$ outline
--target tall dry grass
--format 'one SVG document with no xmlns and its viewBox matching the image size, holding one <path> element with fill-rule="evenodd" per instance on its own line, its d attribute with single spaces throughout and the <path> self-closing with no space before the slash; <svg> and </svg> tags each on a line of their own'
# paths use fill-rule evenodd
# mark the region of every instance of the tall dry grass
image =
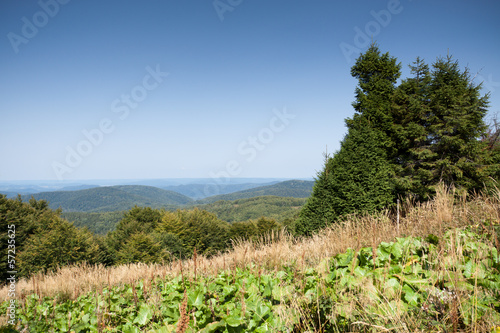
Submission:
<svg viewBox="0 0 500 333">
<path fill-rule="evenodd" d="M 298 239 L 283 231 L 263 237 L 259 242 L 235 240 L 231 252 L 208 258 L 198 255 L 190 260 L 173 262 L 166 264 L 133 264 L 110 267 L 86 265 L 63 267 L 54 272 L 43 275 L 39 274 L 29 279 L 22 279 L 17 282 L 17 296 L 36 293 L 40 296 L 58 296 L 63 299 L 73 299 L 85 293 L 117 285 L 137 283 L 141 280 L 151 283 L 156 278 L 167 279 L 182 274 L 191 278 L 202 275 L 214 275 L 223 270 L 246 266 L 250 264 L 258 266 L 263 272 L 278 269 L 283 265 L 292 264 L 306 266 L 318 265 L 322 260 L 344 251 L 348 248 L 358 249 L 368 246 L 376 247 L 381 242 L 392 241 L 395 237 L 410 236 L 424 237 L 431 233 L 441 237 L 449 229 L 471 225 L 484 225 L 485 221 L 500 221 L 500 190 L 493 196 L 477 195 L 471 198 L 459 197 L 443 188 L 439 188 L 435 200 L 417 205 L 408 200 L 402 204 L 402 214 L 397 225 L 395 214 L 388 212 L 366 216 L 351 216 L 343 221 L 332 226 L 309 238 Z M 7 299 L 8 289 L 5 287 L 0 290 L 0 299 Z"/>
</svg>

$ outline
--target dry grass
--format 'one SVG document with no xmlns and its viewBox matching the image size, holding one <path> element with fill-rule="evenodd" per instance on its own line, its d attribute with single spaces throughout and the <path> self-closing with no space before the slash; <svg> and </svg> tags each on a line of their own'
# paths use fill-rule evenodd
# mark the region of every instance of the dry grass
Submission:
<svg viewBox="0 0 500 333">
<path fill-rule="evenodd" d="M 399 225 L 396 225 L 396 218 L 388 212 L 370 216 L 352 216 L 312 237 L 304 239 L 296 239 L 284 231 L 270 235 L 257 242 L 235 240 L 233 251 L 210 258 L 199 256 L 191 260 L 166 264 L 133 264 L 110 267 L 83 265 L 61 268 L 55 272 L 44 275 L 37 275 L 29 279 L 22 279 L 17 282 L 17 295 L 36 293 L 42 296 L 54 296 L 59 295 L 61 299 L 73 299 L 82 294 L 111 286 L 136 283 L 140 280 L 151 281 L 157 278 L 167 279 L 181 274 L 192 277 L 203 275 L 214 275 L 223 270 L 236 267 L 244 267 L 251 263 L 266 271 L 277 269 L 282 265 L 317 266 L 323 259 L 345 251 L 348 248 L 358 249 L 368 246 L 376 247 L 381 241 L 392 241 L 395 237 L 408 236 L 426 236 L 431 233 L 440 236 L 447 230 L 468 225 L 481 225 L 487 220 L 500 221 L 500 190 L 495 197 L 478 195 L 467 201 L 465 197 L 457 199 L 455 195 L 440 188 L 435 200 L 422 204 L 414 204 L 408 201 L 402 204 L 402 214 Z M 5 287 L 0 290 L 0 299 L 7 299 L 8 289 Z"/>
</svg>

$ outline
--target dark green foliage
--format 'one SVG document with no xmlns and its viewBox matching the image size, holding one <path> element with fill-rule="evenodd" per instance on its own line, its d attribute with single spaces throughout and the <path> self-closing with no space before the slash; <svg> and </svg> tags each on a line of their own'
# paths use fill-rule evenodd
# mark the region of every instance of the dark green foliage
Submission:
<svg viewBox="0 0 500 333">
<path fill-rule="evenodd" d="M 129 236 L 120 247 L 116 254 L 116 264 L 124 264 L 141 262 L 149 264 L 150 263 L 154 263 L 166 261 L 171 258 L 170 254 L 154 236 L 153 234 L 147 233 L 140 231 L 141 232 L 136 232 Z"/>
<path fill-rule="evenodd" d="M 372 44 L 368 50 L 358 58 L 355 64 L 351 69 L 351 75 L 359 81 L 355 91 L 355 96 L 356 100 L 352 103 L 355 113 L 352 119 L 345 119 L 349 130 L 353 127 L 361 128 L 359 121 L 368 122 L 373 129 L 381 131 L 379 144 L 384 147 L 389 151 L 395 148 L 395 143 L 391 141 L 389 136 L 393 129 L 393 121 L 391 112 L 393 95 L 395 90 L 396 81 L 400 76 L 401 65 L 397 62 L 396 58 L 390 56 L 389 53 L 381 54 L 378 46 Z"/>
<path fill-rule="evenodd" d="M 341 148 L 332 158 L 327 157 L 324 169 L 319 176 L 312 195 L 300 213 L 300 217 L 295 227 L 296 234 L 309 235 L 323 227 L 337 220 L 340 216 L 353 213 L 372 213 L 390 205 L 393 201 L 393 194 L 391 181 L 392 177 L 392 171 L 385 154 L 385 150 L 380 147 L 381 135 L 379 131 L 372 128 L 367 122 L 364 127 L 356 128 L 352 126 L 342 143 Z"/>
<path fill-rule="evenodd" d="M 288 218 L 292 218 L 304 204 L 307 199 L 305 198 L 280 197 L 276 196 L 261 196 L 247 199 L 240 199 L 232 201 L 217 201 L 213 203 L 198 206 L 199 209 L 203 209 L 216 214 L 218 218 L 231 223 L 244 221 L 252 219 L 257 219 L 262 216 L 272 218 L 279 222 L 281 222 Z"/>
<path fill-rule="evenodd" d="M 228 232 L 228 236 L 231 241 L 242 240 L 246 240 L 253 239 L 257 236 L 258 232 L 257 227 L 253 221 L 249 220 L 250 221 L 239 222 L 235 222 L 231 224 Z"/>
<path fill-rule="evenodd" d="M 139 256 L 136 252 L 133 256 L 125 256 L 123 251 L 136 243 L 140 243 L 140 238 L 153 232 L 162 219 L 162 211 L 146 207 L 145 208 L 136 206 L 124 214 L 123 218 L 118 224 L 116 230 L 108 234 L 106 241 L 111 253 L 113 263 L 128 263 L 127 259 L 132 259 L 136 261 L 129 261 L 134 262 L 140 261 L 136 258 Z M 144 253 L 144 258 L 148 260 L 150 259 L 150 255 L 148 251 Z M 144 241 L 144 245 L 153 240 L 148 239 Z M 160 256 L 160 261 L 163 260 L 163 256 Z M 134 236 L 137 234 L 142 235 L 143 236 Z M 147 247 L 142 247 L 143 251 Z M 156 239 L 155 243 L 159 243 Z"/>
<path fill-rule="evenodd" d="M 273 232 L 277 232 L 282 229 L 282 225 L 278 223 L 273 219 L 265 217 L 261 217 L 255 222 L 257 229 L 258 236 L 259 235 L 267 235 Z"/>
<path fill-rule="evenodd" d="M 2 280 L 5 281 L 7 271 L 14 269 L 7 267 L 7 248 L 8 226 L 15 225 L 15 268 L 18 272 L 18 277 L 26 277 L 36 272 L 54 269 L 62 265 L 84 262 L 97 263 L 102 254 L 98 245 L 90 232 L 84 229 L 79 229 L 60 217 L 60 211 L 54 211 L 50 209 L 45 201 L 38 201 L 31 199 L 28 203 L 22 202 L 20 198 L 13 200 L 0 195 L 0 239 L 2 258 L 0 265 Z"/>
<path fill-rule="evenodd" d="M 496 185 L 498 188 L 498 184 L 495 180 L 500 179 L 500 125 L 495 116 L 492 120 L 485 135 L 483 136 L 482 140 L 486 146 L 486 148 L 482 157 L 482 164 L 488 168 L 487 173 L 492 177 L 485 182 L 489 185 L 488 188 L 493 189 L 493 193 Z"/>
<path fill-rule="evenodd" d="M 181 239 L 175 234 L 171 233 L 155 233 L 155 237 L 159 242 L 164 249 L 168 251 L 171 257 L 182 258 L 182 256 L 185 252 Z"/>
<path fill-rule="evenodd" d="M 52 222 L 45 226 L 46 230 L 41 230 L 33 235 L 26 241 L 17 257 L 19 265 L 19 271 L 22 276 L 29 276 L 38 272 L 44 272 L 55 269 L 62 266 L 85 262 L 91 264 L 97 263 L 99 258 L 99 248 L 90 232 L 84 229 L 78 229 L 65 220 L 56 217 Z"/>
<path fill-rule="evenodd" d="M 231 224 L 228 232 L 229 238 L 232 242 L 239 240 L 245 240 L 260 241 L 263 237 L 270 236 L 273 232 L 275 236 L 279 231 L 283 229 L 283 224 L 282 224 L 271 218 L 265 217 L 263 216 L 255 220 L 250 220 L 242 222 L 236 222 Z"/>
<path fill-rule="evenodd" d="M 392 179 L 394 174 L 388 158 L 397 145 L 391 141 L 392 126 L 393 122 L 391 111 L 391 101 L 394 94 L 396 82 L 400 75 L 400 65 L 396 63 L 396 59 L 387 54 L 381 54 L 377 46 L 372 44 L 365 54 L 360 56 L 351 70 L 352 76 L 358 79 L 358 86 L 355 93 L 356 101 L 352 104 L 356 112 L 352 119 L 346 119 L 348 132 L 341 144 L 340 150 L 332 157 L 326 156 L 324 168 L 317 178 L 313 193 L 300 213 L 300 217 L 295 226 L 296 233 L 302 235 L 309 235 L 335 221 L 342 215 L 354 213 L 374 212 L 390 205 L 394 199 Z"/>
<path fill-rule="evenodd" d="M 392 140 L 397 143 L 396 150 L 391 158 L 393 163 L 395 172 L 398 176 L 395 180 L 396 193 L 404 196 L 410 194 L 421 198 L 429 198 L 430 194 L 427 188 L 427 182 L 428 172 L 421 167 L 423 163 L 432 153 L 429 148 L 428 139 L 428 131 L 427 129 L 429 125 L 428 116 L 431 112 L 429 106 L 429 86 L 432 79 L 430 74 L 429 67 L 418 57 L 412 66 L 410 66 L 411 72 L 414 77 L 403 80 L 395 92 L 392 112 L 394 123 L 394 130 L 392 133 Z"/>
<path fill-rule="evenodd" d="M 414 77 L 403 82 L 398 89 L 395 100 L 394 112 L 398 115 L 395 125 L 400 127 L 399 136 L 394 139 L 404 143 L 400 148 L 395 161 L 398 168 L 399 192 L 404 195 L 412 194 L 421 200 L 429 199 L 434 193 L 434 186 L 440 182 L 468 191 L 481 190 L 491 174 L 491 168 L 487 165 L 484 157 L 486 145 L 480 139 L 485 136 L 487 127 L 484 122 L 488 104 L 488 95 L 480 96 L 480 86 L 474 85 L 467 69 L 460 70 L 458 63 L 449 56 L 437 60 L 433 65 L 433 70 L 429 71 L 428 67 L 419 57 L 411 68 Z"/>
<path fill-rule="evenodd" d="M 500 175 L 500 150 L 498 146 L 498 129 L 488 132 L 484 120 L 487 110 L 489 95 L 480 96 L 480 86 L 474 84 L 467 70 L 461 70 L 457 62 L 450 57 L 438 59 L 433 65 L 432 72 L 420 57 L 410 66 L 413 77 L 402 81 L 398 87 L 396 82 L 400 75 L 400 65 L 387 53 L 382 55 L 377 46 L 373 43 L 366 52 L 360 56 L 350 72 L 358 81 L 353 106 L 356 114 L 350 119 L 345 119 L 348 130 L 339 150 L 332 158 L 327 158 L 323 171 L 319 174 L 311 197 L 301 212 L 296 227 L 296 233 L 307 235 L 336 220 L 340 216 L 351 213 L 372 212 L 390 207 L 398 196 L 410 196 L 419 201 L 431 199 L 435 193 L 435 187 L 441 182 L 460 191 L 475 192 L 483 189 L 485 185 L 491 188 Z"/>
<path fill-rule="evenodd" d="M 184 251 L 184 255 L 190 257 L 193 253 L 195 247 L 199 254 L 210 256 L 226 249 L 228 244 L 228 236 L 229 224 L 217 218 L 215 214 L 210 213 L 196 208 L 192 210 L 178 210 L 174 212 L 164 212 L 161 223 L 157 226 L 156 230 L 160 233 L 170 233 L 175 235 L 181 240 Z"/>
<path fill-rule="evenodd" d="M 214 214 L 197 209 L 191 210 L 178 210 L 174 212 L 160 210 L 147 207 L 136 207 L 125 213 L 123 219 L 119 222 L 115 231 L 109 233 L 106 238 L 106 244 L 109 251 L 110 261 L 115 264 L 142 262 L 150 263 L 168 261 L 177 258 L 189 258 L 196 248 L 198 253 L 209 256 L 225 250 L 228 244 L 228 233 L 229 225 L 225 222 L 218 219 Z"/>
</svg>

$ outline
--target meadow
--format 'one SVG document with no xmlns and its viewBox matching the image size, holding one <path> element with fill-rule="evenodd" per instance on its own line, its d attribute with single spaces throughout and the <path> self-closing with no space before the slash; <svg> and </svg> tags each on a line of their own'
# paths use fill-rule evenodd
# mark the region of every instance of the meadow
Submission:
<svg viewBox="0 0 500 333">
<path fill-rule="evenodd" d="M 234 240 L 232 251 L 208 258 L 195 254 L 192 259 L 161 264 L 133 264 L 110 267 L 85 265 L 63 267 L 50 273 L 16 281 L 17 295 L 16 324 L 11 331 L 38 332 L 331 332 L 489 332 L 500 330 L 500 270 L 499 242 L 500 214 L 500 191 L 494 195 L 458 196 L 441 188 L 433 201 L 416 204 L 408 200 L 402 203 L 398 213 L 388 211 L 374 215 L 352 215 L 309 238 L 292 237 L 286 230 L 268 235 L 256 241 Z M 7 325 L 7 301 L 0 305 L 1 325 Z M 8 287 L 0 289 L 0 299 L 7 299 Z"/>
</svg>

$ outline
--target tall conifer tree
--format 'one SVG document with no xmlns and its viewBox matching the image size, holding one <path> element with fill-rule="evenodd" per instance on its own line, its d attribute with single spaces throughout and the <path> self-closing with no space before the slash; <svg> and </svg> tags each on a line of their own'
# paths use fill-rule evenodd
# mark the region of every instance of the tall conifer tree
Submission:
<svg viewBox="0 0 500 333">
<path fill-rule="evenodd" d="M 489 96 L 480 94 L 481 85 L 474 85 L 467 69 L 462 71 L 452 57 L 440 58 L 434 63 L 432 71 L 419 57 L 410 67 L 413 77 L 403 80 L 400 85 L 395 86 L 400 74 L 400 64 L 387 53 L 381 54 L 377 46 L 373 43 L 368 50 L 358 58 L 351 70 L 351 75 L 359 80 L 355 93 L 356 99 L 352 104 L 356 114 L 346 120 L 348 131 L 338 152 L 331 158 L 326 158 L 324 168 L 319 174 L 312 194 L 300 214 L 296 227 L 297 233 L 307 235 L 336 220 L 342 215 L 357 212 L 372 212 L 390 206 L 398 195 L 403 196 L 411 195 L 420 201 L 432 198 L 435 186 L 441 183 L 468 191 L 479 190 L 493 178 L 500 175 L 498 147 L 490 143 L 492 135 L 488 137 L 484 120 L 487 110 Z"/>
<path fill-rule="evenodd" d="M 356 101 L 352 104 L 356 112 L 352 119 L 346 119 L 348 132 L 341 144 L 340 150 L 331 158 L 327 157 L 323 171 L 319 174 L 311 197 L 303 208 L 296 226 L 296 233 L 304 235 L 308 235 L 333 222 L 343 215 L 358 212 L 374 212 L 390 205 L 393 200 L 393 191 L 391 182 L 392 171 L 386 151 L 395 148 L 389 137 L 392 127 L 391 102 L 397 79 L 400 75 L 400 65 L 387 53 L 382 55 L 376 45 L 372 44 L 365 54 L 360 56 L 351 70 L 351 74 L 358 79 L 358 86 L 355 91 Z"/>
</svg>

